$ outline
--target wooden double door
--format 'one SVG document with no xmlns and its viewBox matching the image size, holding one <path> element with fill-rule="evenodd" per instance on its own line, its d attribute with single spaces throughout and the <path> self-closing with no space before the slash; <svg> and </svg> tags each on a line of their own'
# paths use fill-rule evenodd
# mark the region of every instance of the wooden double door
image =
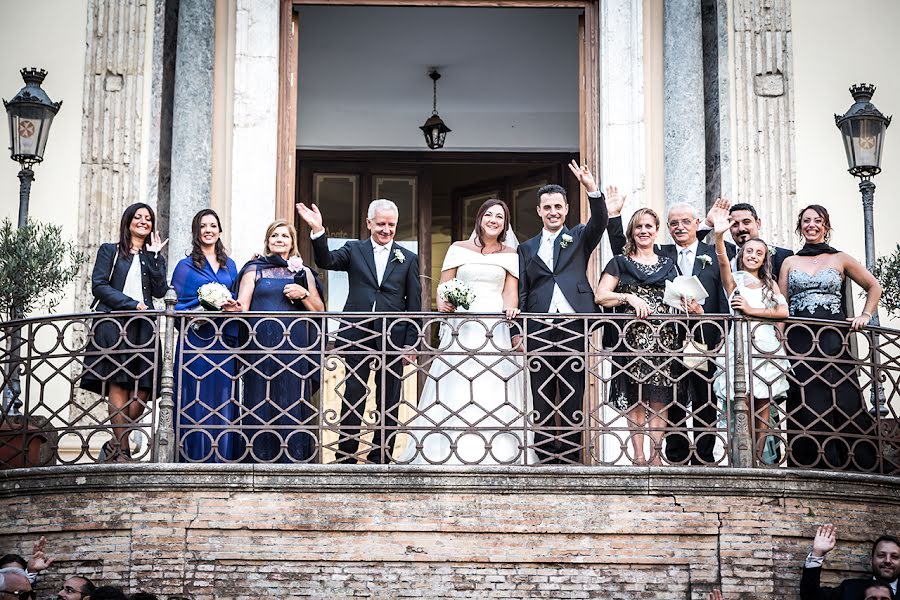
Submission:
<svg viewBox="0 0 900 600">
<path fill-rule="evenodd" d="M 375 198 L 388 198 L 398 205 L 399 213 L 396 242 L 419 254 L 424 308 L 433 307 L 435 290 L 444 256 L 451 243 L 469 237 L 474 227 L 475 216 L 480 205 L 489 198 L 500 198 L 510 206 L 511 227 L 521 241 L 536 235 L 542 226 L 536 211 L 538 189 L 548 183 L 559 183 L 570 191 L 570 226 L 577 222 L 580 214 L 578 185 L 565 165 L 578 154 L 548 153 L 495 153 L 487 154 L 439 153 L 369 153 L 313 152 L 306 150 L 298 162 L 297 201 L 317 204 L 323 215 L 332 248 L 349 240 L 369 237 L 365 222 L 368 203 Z M 327 310 L 341 310 L 348 292 L 346 277 L 341 273 L 326 273 Z M 308 228 L 297 219 L 303 258 L 312 259 Z"/>
</svg>

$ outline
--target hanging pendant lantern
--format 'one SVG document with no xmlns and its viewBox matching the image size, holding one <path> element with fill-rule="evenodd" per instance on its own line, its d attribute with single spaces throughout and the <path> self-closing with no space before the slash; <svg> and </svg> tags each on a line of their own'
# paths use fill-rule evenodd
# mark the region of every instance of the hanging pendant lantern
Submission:
<svg viewBox="0 0 900 600">
<path fill-rule="evenodd" d="M 435 68 L 428 73 L 433 82 L 433 109 L 432 114 L 420 128 L 424 134 L 427 146 L 431 149 L 438 149 L 444 146 L 446 135 L 452 130 L 447 127 L 437 112 L 436 89 L 437 81 L 441 76 Z"/>
</svg>

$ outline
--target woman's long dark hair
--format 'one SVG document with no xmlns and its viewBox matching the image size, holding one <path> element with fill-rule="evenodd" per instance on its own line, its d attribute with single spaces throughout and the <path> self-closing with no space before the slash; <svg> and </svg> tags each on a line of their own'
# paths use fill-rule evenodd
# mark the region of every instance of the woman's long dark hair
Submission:
<svg viewBox="0 0 900 600">
<path fill-rule="evenodd" d="M 141 209 L 146 209 L 149 213 L 151 221 L 151 229 L 148 235 L 144 240 L 142 250 L 145 250 L 155 230 L 156 220 L 155 213 L 152 207 L 145 203 L 138 202 L 128 206 L 123 213 L 120 223 L 120 234 L 118 244 L 118 249 L 119 255 L 123 258 L 128 258 L 131 253 L 131 238 L 130 225 L 137 211 Z"/>
<path fill-rule="evenodd" d="M 497 239 L 498 243 L 503 244 L 506 238 L 507 231 L 510 226 L 510 212 L 509 208 L 505 202 L 499 199 L 488 199 L 482 204 L 477 213 L 475 219 L 475 245 L 484 249 L 484 231 L 481 222 L 484 215 L 490 208 L 497 205 L 501 206 L 504 212 L 504 227 Z"/>
<path fill-rule="evenodd" d="M 222 226 L 219 217 L 215 211 L 211 209 L 203 209 L 197 213 L 193 218 L 191 226 L 192 236 L 192 248 L 189 255 L 195 267 L 199 269 L 203 268 L 206 258 L 203 253 L 200 237 L 201 232 L 200 228 L 203 217 L 210 215 L 215 218 L 220 232 L 220 237 L 216 242 L 214 247 L 216 258 L 220 266 L 226 265 L 228 256 L 221 239 Z"/>
</svg>

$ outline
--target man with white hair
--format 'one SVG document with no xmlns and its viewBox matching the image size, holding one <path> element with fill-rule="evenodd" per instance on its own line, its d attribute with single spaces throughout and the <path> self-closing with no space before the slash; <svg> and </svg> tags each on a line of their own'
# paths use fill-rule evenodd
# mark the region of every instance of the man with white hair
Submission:
<svg viewBox="0 0 900 600">
<path fill-rule="evenodd" d="M 14 567 L 0 568 L 0 600 L 14 599 L 21 600 L 35 600 L 36 596 L 26 572 L 22 569 Z"/>
<path fill-rule="evenodd" d="M 683 432 L 675 431 L 666 436 L 665 452 L 667 461 L 674 464 L 685 463 L 690 459 L 690 464 L 714 464 L 713 452 L 716 436 L 717 411 L 711 387 L 716 367 L 714 362 L 706 361 L 686 374 L 681 393 L 669 409 L 667 418 L 673 427 L 677 429 L 686 427 L 687 421 L 685 396 L 689 396 L 694 428 L 708 431 L 695 432 L 694 439 L 696 450 L 694 455 L 690 453 L 689 437 Z M 667 225 L 674 244 L 664 244 L 656 247 L 656 254 L 670 258 L 677 265 L 679 274 L 698 278 L 708 295 L 706 299 L 698 302 L 703 306 L 704 314 L 728 314 L 729 310 L 715 254 L 715 247 L 698 240 L 697 234 L 700 220 L 693 205 L 678 202 L 670 207 L 667 218 Z M 724 321 L 718 327 L 711 323 L 693 328 L 694 342 L 712 348 L 718 345 L 726 325 Z M 625 244 L 625 237 L 620 219 L 611 219 L 608 228 L 610 244 L 614 254 L 621 254 Z"/>
<path fill-rule="evenodd" d="M 394 353 L 403 348 L 406 360 L 414 361 L 414 347 L 418 338 L 418 329 L 409 321 L 397 321 L 372 318 L 355 320 L 339 332 L 337 343 L 347 351 L 345 355 L 348 373 L 343 402 L 338 450 L 335 460 L 354 462 L 359 458 L 376 463 L 390 462 L 396 438 L 397 412 L 400 395 L 403 359 Z M 340 249 L 329 250 L 321 213 L 316 205 L 296 204 L 298 214 L 310 227 L 316 264 L 321 268 L 348 272 L 349 292 L 343 311 L 348 312 L 421 312 L 421 288 L 417 255 L 394 242 L 399 214 L 396 204 L 389 200 L 377 199 L 369 205 L 366 221 L 370 239 L 348 241 Z M 367 446 L 361 439 L 363 431 L 360 426 L 368 392 L 367 382 L 375 354 L 384 350 L 389 351 L 385 356 L 386 364 L 380 366 L 376 380 L 375 398 L 380 402 L 383 394 L 384 406 L 379 406 L 380 424 L 376 426 L 371 446 Z M 382 450 L 381 424 L 385 426 L 389 441 Z M 382 348 L 381 335 L 383 328 L 390 340 L 387 348 Z"/>
</svg>

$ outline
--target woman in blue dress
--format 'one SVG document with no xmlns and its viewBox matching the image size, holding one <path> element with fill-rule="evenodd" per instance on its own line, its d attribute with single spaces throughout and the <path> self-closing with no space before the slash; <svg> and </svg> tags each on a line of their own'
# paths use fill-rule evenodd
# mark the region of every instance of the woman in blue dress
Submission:
<svg viewBox="0 0 900 600">
<path fill-rule="evenodd" d="M 228 323 L 221 319 L 198 319 L 190 323 L 183 335 L 176 371 L 179 410 L 178 426 L 180 459 L 189 462 L 231 462 L 240 456 L 237 432 L 229 429 L 236 427 L 239 413 L 238 388 L 233 351 L 237 344 L 237 323 Z M 218 216 L 212 209 L 203 209 L 192 220 L 192 252 L 176 265 L 171 282 L 178 295 L 177 311 L 203 310 L 198 295 L 199 287 L 209 283 L 221 284 L 232 292 L 232 299 L 222 307 L 223 311 L 231 312 L 241 310 L 240 304 L 234 299 L 237 279 L 236 264 L 227 255 L 221 239 L 221 224 Z"/>
<path fill-rule="evenodd" d="M 323 320 L 295 316 L 291 318 L 261 317 L 250 320 L 250 340 L 248 344 L 243 378 L 245 407 L 244 428 L 255 459 L 265 462 L 304 462 L 314 459 L 317 428 L 314 409 L 309 400 L 320 385 L 319 347 Z M 284 312 L 324 312 L 322 287 L 315 271 L 304 265 L 298 251 L 296 231 L 286 220 L 276 220 L 266 229 L 265 254 L 247 263 L 240 272 L 239 302 L 251 311 Z"/>
</svg>

